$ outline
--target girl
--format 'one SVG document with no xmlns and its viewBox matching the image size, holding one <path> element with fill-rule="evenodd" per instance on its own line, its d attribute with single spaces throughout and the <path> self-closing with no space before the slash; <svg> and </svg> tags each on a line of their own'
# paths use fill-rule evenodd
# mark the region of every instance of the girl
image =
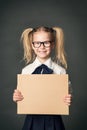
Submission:
<svg viewBox="0 0 87 130">
<path fill-rule="evenodd" d="M 64 45 L 63 36 L 63 32 L 61 28 L 56 27 L 52 28 L 44 27 L 39 27 L 34 29 L 30 28 L 26 29 L 22 34 L 22 38 L 24 50 L 24 60 L 30 65 L 28 65 L 22 70 L 22 74 L 42 74 L 40 73 L 49 74 L 65 74 L 66 72 L 67 64 L 65 56 Z M 22 130 L 65 130 L 64 125 L 62 119 L 60 115 L 27 115 L 25 121 L 24 125 Z M 13 101 L 17 102 L 23 100 L 24 97 L 20 91 L 16 89 L 13 94 Z M 64 102 L 67 104 L 65 105 L 70 105 L 71 101 L 71 95 L 69 94 L 70 95 L 65 95 Z"/>
</svg>

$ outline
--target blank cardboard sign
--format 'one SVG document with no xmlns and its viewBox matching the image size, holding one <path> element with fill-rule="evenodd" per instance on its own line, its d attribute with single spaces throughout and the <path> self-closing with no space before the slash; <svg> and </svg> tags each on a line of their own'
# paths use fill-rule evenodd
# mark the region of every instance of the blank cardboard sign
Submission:
<svg viewBox="0 0 87 130">
<path fill-rule="evenodd" d="M 26 74 L 22 75 L 23 74 L 18 74 L 17 77 L 17 89 L 21 91 L 21 92 L 24 97 L 24 99 L 23 100 L 18 102 L 17 105 L 17 113 L 20 114 L 53 114 L 57 115 L 59 114 L 64 115 L 68 115 L 69 113 L 69 108 L 64 102 L 64 98 L 68 93 L 68 75 L 66 74 L 61 75 L 53 74 L 48 75 L 48 74 L 39 75 L 37 74 L 30 75 Z"/>
</svg>

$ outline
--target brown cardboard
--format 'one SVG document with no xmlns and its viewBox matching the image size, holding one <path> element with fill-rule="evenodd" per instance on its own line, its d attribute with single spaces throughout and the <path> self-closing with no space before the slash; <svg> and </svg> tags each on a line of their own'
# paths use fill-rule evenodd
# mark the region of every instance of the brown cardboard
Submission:
<svg viewBox="0 0 87 130">
<path fill-rule="evenodd" d="M 55 115 L 59 114 L 64 115 L 68 115 L 69 113 L 69 108 L 64 102 L 64 98 L 68 93 L 68 75 L 66 74 L 63 75 L 51 74 L 50 75 L 46 74 L 41 75 L 35 74 L 31 75 L 23 74 L 25 75 L 19 74 L 18 73 L 18 78 L 17 76 L 18 82 L 17 89 L 21 91 L 21 92 L 24 97 L 24 99 L 23 100 L 18 102 L 17 105 L 17 113 L 20 114 L 55 114 Z"/>
</svg>

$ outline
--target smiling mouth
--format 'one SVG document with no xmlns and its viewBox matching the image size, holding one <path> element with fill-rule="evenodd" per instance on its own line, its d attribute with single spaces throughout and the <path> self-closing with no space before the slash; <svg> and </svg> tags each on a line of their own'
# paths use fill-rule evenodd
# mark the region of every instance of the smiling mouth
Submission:
<svg viewBox="0 0 87 130">
<path fill-rule="evenodd" d="M 38 51 L 41 53 L 45 53 L 47 51 Z"/>
</svg>

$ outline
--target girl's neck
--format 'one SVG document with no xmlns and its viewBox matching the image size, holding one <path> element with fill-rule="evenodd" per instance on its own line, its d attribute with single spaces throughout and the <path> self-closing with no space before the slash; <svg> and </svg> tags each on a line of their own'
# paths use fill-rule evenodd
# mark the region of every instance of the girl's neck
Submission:
<svg viewBox="0 0 87 130">
<path fill-rule="evenodd" d="M 42 64 L 47 60 L 51 57 L 46 58 L 42 58 L 44 59 L 38 57 L 37 58 Z"/>
</svg>

